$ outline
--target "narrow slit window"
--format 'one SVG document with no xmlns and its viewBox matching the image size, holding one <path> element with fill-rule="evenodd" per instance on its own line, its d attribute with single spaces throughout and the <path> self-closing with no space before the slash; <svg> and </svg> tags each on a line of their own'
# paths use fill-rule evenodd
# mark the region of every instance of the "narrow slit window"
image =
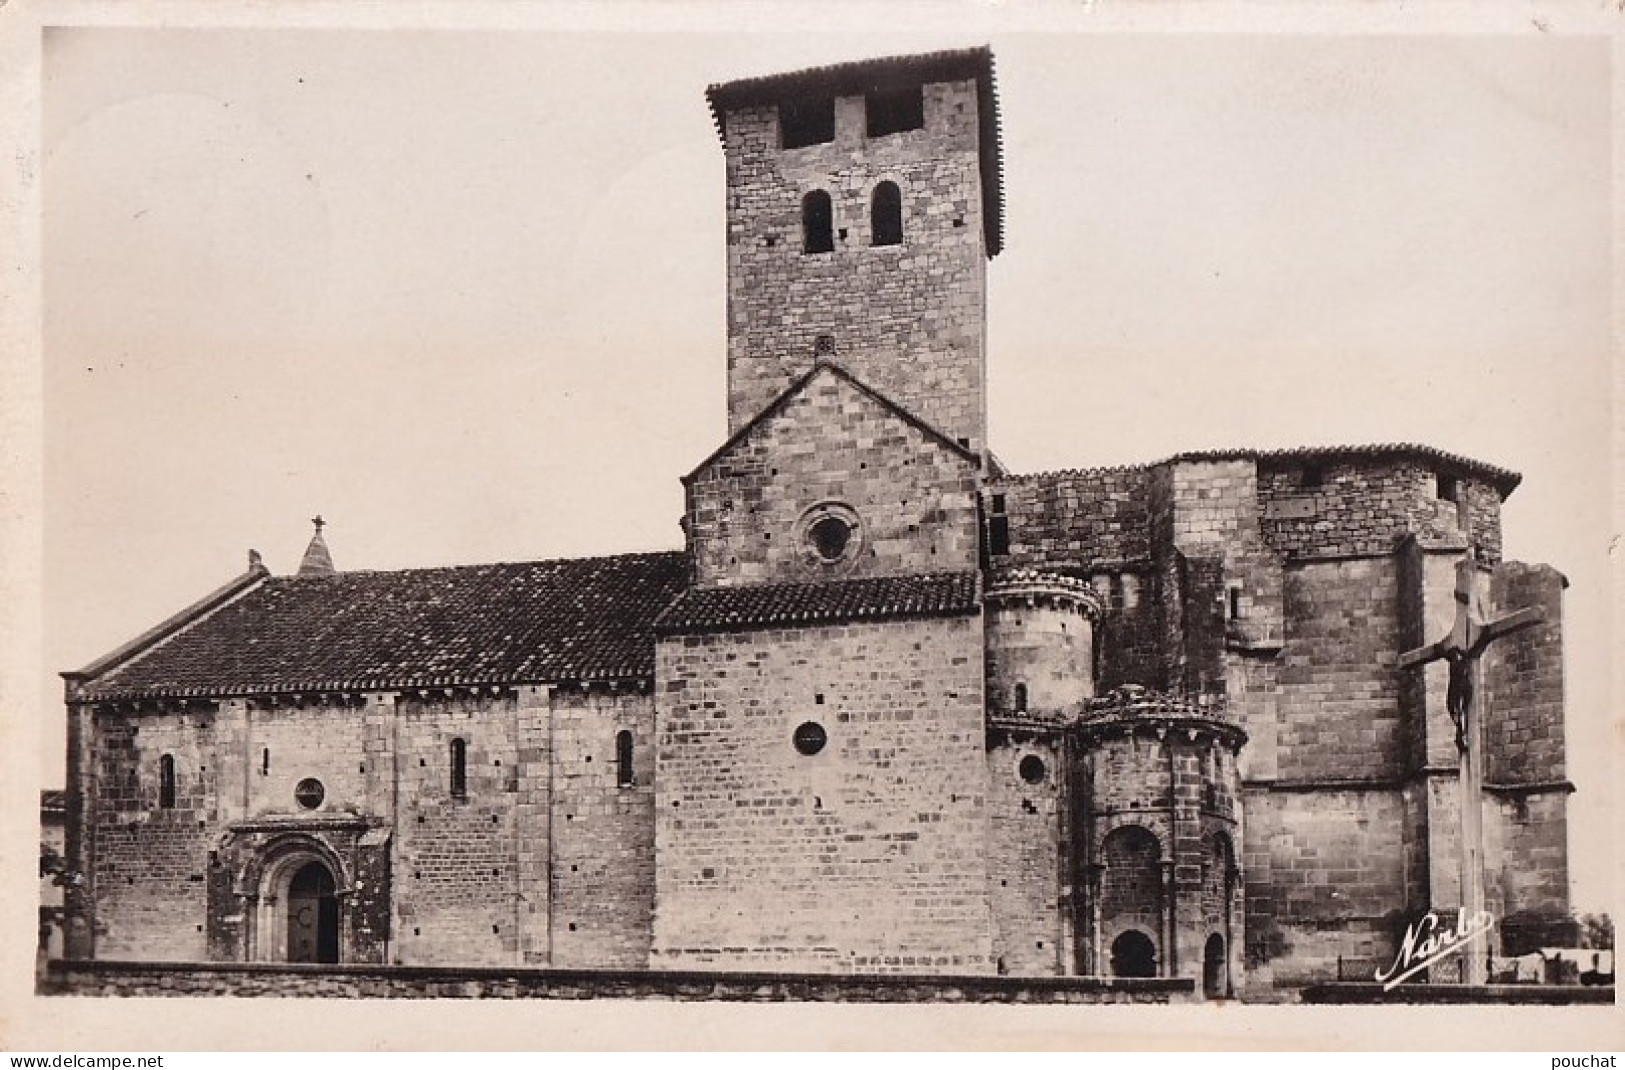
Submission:
<svg viewBox="0 0 1625 1070">
<path fill-rule="evenodd" d="M 1009 522 L 1007 516 L 992 516 L 989 521 L 989 550 L 992 555 L 997 556 L 1009 555 L 1010 549 Z"/>
<path fill-rule="evenodd" d="M 873 191 L 871 207 L 871 242 L 876 246 L 901 245 L 903 240 L 902 201 L 899 187 L 893 182 L 885 181 L 878 184 Z"/>
<path fill-rule="evenodd" d="M 262 749 L 262 753 L 261 772 L 262 776 L 268 776 L 270 767 L 270 752 L 268 747 Z"/>
<path fill-rule="evenodd" d="M 1229 619 L 1234 621 L 1243 619 L 1244 614 L 1243 610 L 1242 591 L 1241 586 L 1230 586 L 1227 591 L 1228 601 L 1228 613 Z"/>
<path fill-rule="evenodd" d="M 461 738 L 454 738 L 450 744 L 450 793 L 455 798 L 467 798 L 467 742 Z"/>
<path fill-rule="evenodd" d="M 813 190 L 805 195 L 802 204 L 803 252 L 807 254 L 831 253 L 834 249 L 832 204 L 829 194 L 822 190 Z"/>
<path fill-rule="evenodd" d="M 629 730 L 622 730 L 617 733 L 616 742 L 617 780 L 618 787 L 629 787 L 635 784 L 635 774 L 633 756 L 633 733 Z"/>
<path fill-rule="evenodd" d="M 1018 712 L 1026 712 L 1028 704 L 1028 691 L 1025 683 L 1017 683 L 1014 688 L 1014 709 Z"/>
<path fill-rule="evenodd" d="M 174 757 L 169 754 L 163 754 L 160 760 L 160 772 L 159 803 L 160 807 L 166 809 L 173 808 L 176 803 L 176 778 Z"/>
<path fill-rule="evenodd" d="M 1444 501 L 1455 502 L 1459 501 L 1459 489 L 1458 480 L 1453 476 L 1439 473 L 1436 477 L 1436 497 Z"/>
<path fill-rule="evenodd" d="M 998 493 L 990 496 L 990 514 L 988 520 L 988 551 L 991 556 L 999 556 L 1008 555 L 1010 548 L 1009 523 L 1006 511 L 1006 494 Z"/>
</svg>

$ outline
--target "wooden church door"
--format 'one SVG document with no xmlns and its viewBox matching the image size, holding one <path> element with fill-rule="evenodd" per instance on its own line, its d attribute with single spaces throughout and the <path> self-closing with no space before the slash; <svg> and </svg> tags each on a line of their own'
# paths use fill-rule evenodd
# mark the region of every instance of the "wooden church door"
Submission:
<svg viewBox="0 0 1625 1070">
<path fill-rule="evenodd" d="M 288 897 L 288 938 L 287 961 L 310 963 L 337 963 L 339 959 L 339 915 L 334 880 L 326 866 L 319 862 L 310 862 L 297 872 L 290 883 Z"/>
</svg>

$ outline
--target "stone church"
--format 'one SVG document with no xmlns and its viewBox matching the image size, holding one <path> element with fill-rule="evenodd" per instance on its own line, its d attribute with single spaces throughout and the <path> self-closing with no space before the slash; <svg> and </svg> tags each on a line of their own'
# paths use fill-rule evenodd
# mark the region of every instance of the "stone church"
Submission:
<svg viewBox="0 0 1625 1070">
<path fill-rule="evenodd" d="M 1295 987 L 1388 964 L 1408 923 L 1462 904 L 1462 810 L 1448 665 L 1402 666 L 1400 655 L 1450 631 L 1461 560 L 1487 613 L 1539 607 L 1545 620 L 1493 644 L 1482 657 L 1478 743 L 1485 907 L 1498 919 L 1495 950 L 1510 954 L 1568 913 L 1560 573 L 1503 559 L 1499 509 L 1519 475 L 1421 444 L 1190 453 L 1143 465 L 1027 474 L 1006 471 L 986 441 L 986 270 L 1004 245 L 1000 127 L 992 53 L 976 49 L 866 61 L 715 85 L 706 92 L 726 161 L 728 439 L 684 475 L 683 546 L 668 552 L 384 572 L 337 569 L 319 523 L 297 575 L 274 576 L 261 563 L 67 679 L 68 955 L 102 959 L 959 975 L 1185 977 L 1210 998 L 1290 999 Z"/>
</svg>

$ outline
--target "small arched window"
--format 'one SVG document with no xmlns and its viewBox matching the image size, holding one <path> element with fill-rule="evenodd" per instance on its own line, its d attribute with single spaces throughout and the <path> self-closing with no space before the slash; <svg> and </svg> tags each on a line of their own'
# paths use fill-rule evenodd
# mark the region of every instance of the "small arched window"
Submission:
<svg viewBox="0 0 1625 1070">
<path fill-rule="evenodd" d="M 467 742 L 461 738 L 454 738 L 450 744 L 450 793 L 455 798 L 467 798 Z"/>
<path fill-rule="evenodd" d="M 176 804 L 176 778 L 174 757 L 169 754 L 163 754 L 160 760 L 160 772 L 159 803 L 160 807 L 166 809 L 173 808 Z"/>
<path fill-rule="evenodd" d="M 633 733 L 629 730 L 620 730 L 616 738 L 617 784 L 621 787 L 634 786 L 635 776 L 633 760 Z"/>
<path fill-rule="evenodd" d="M 833 251 L 833 216 L 831 199 L 828 193 L 822 190 L 813 190 L 805 195 L 802 203 L 803 250 L 805 254 L 827 253 Z"/>
<path fill-rule="evenodd" d="M 1028 691 L 1025 683 L 1017 683 L 1014 688 L 1014 709 L 1018 712 L 1026 712 L 1028 704 Z"/>
<path fill-rule="evenodd" d="M 899 187 L 893 182 L 885 181 L 878 184 L 873 191 L 871 206 L 871 243 L 876 246 L 901 245 L 903 240 L 902 205 Z"/>
</svg>

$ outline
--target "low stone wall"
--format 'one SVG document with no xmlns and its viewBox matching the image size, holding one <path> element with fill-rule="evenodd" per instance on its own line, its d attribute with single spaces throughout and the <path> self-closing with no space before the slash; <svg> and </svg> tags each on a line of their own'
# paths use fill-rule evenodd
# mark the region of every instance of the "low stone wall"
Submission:
<svg viewBox="0 0 1625 1070">
<path fill-rule="evenodd" d="M 1190 979 L 1046 978 L 760 973 L 716 973 L 691 971 L 573 970 L 207 963 L 152 963 L 52 960 L 38 988 L 41 995 L 153 997 L 235 996 L 239 997 L 584 999 L 605 998 L 680 1001 L 917 1003 L 1181 1003 L 1195 1001 L 1195 984 Z"/>
<path fill-rule="evenodd" d="M 1313 1004 L 1542 1004 L 1546 1005 L 1599 1004 L 1612 1005 L 1615 1001 L 1615 988 L 1611 986 L 1592 987 L 1524 984 L 1473 986 L 1454 984 L 1407 984 L 1388 991 L 1378 984 L 1366 982 L 1343 982 L 1310 986 L 1301 991 L 1302 1002 Z"/>
</svg>

